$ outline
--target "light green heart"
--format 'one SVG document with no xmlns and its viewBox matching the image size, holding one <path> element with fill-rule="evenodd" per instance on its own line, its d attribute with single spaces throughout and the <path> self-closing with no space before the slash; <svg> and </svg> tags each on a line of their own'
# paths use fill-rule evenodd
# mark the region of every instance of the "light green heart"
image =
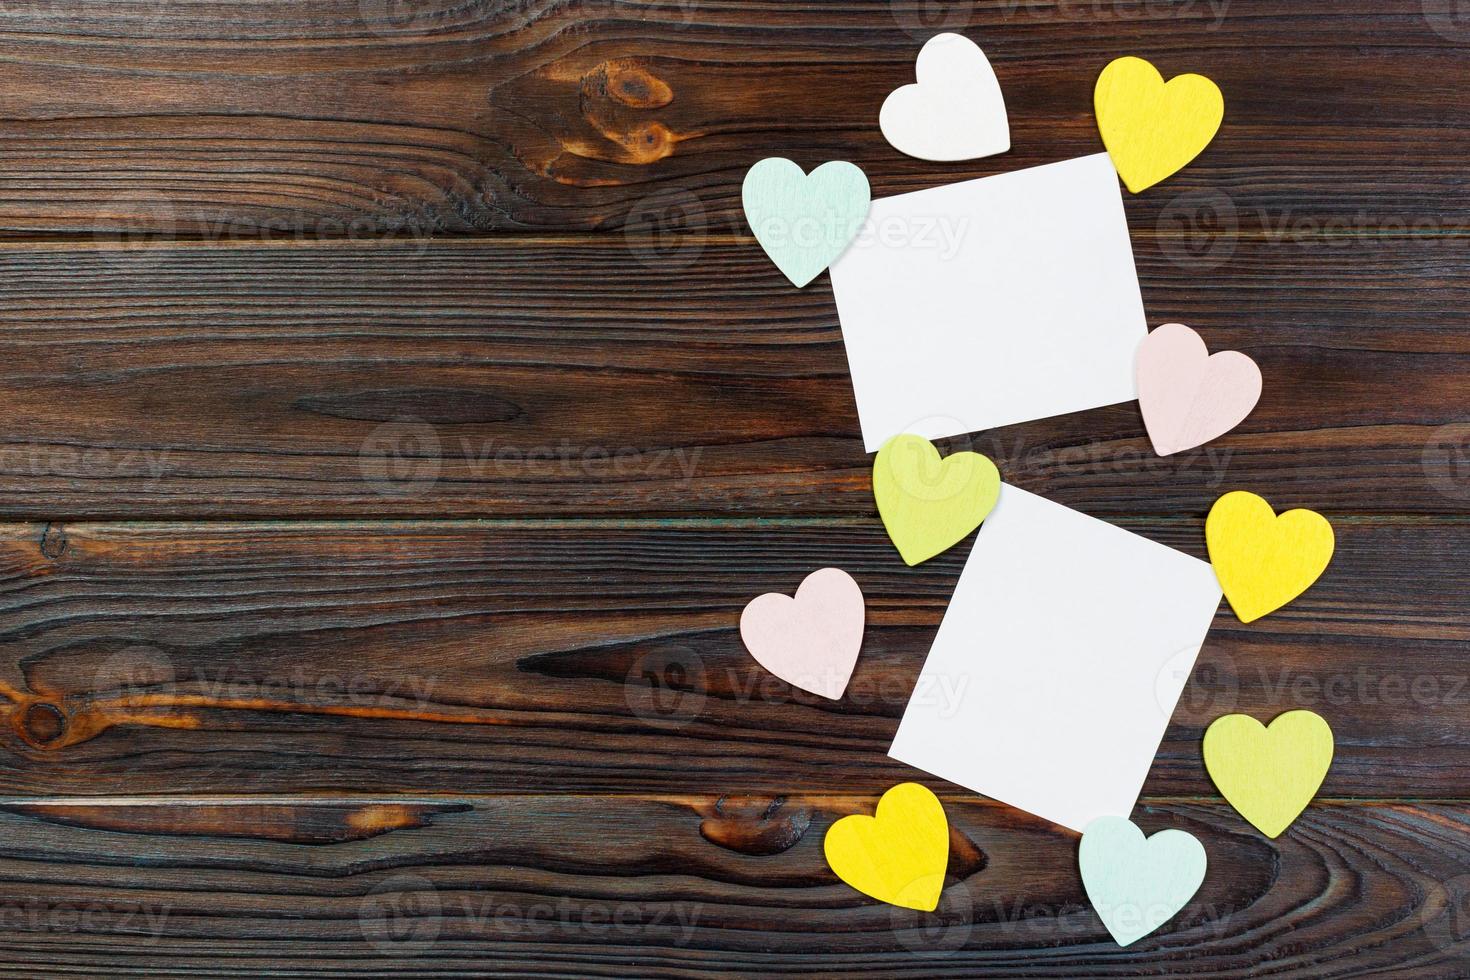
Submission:
<svg viewBox="0 0 1470 980">
<path fill-rule="evenodd" d="M 758 242 L 784 275 L 799 288 L 806 285 L 837 259 L 860 230 L 868 214 L 871 198 L 869 183 L 861 168 L 842 160 L 824 163 L 807 176 L 796 163 L 784 158 L 766 158 L 749 169 L 744 180 L 742 195 L 745 214 Z"/>
<path fill-rule="evenodd" d="M 1101 817 L 1088 824 L 1078 851 L 1082 879 L 1091 904 L 1116 942 L 1125 947 L 1156 930 L 1183 908 L 1203 882 L 1207 861 L 1205 849 L 1194 836 L 1179 830 L 1165 830 L 1147 839 L 1135 825 L 1121 817 Z"/>
<path fill-rule="evenodd" d="M 890 438 L 880 450 L 874 462 L 873 488 L 876 505 L 890 537 L 907 565 L 914 566 L 941 554 L 976 529 L 997 503 L 1001 485 L 999 471 L 988 457 L 972 452 L 956 453 L 942 460 L 936 448 L 921 436 L 905 434 Z"/>
</svg>

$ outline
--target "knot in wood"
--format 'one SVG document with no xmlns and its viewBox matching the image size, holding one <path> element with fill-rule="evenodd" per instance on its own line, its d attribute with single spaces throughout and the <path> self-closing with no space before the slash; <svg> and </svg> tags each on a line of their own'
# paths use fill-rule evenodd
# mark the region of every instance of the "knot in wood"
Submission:
<svg viewBox="0 0 1470 980">
<path fill-rule="evenodd" d="M 52 559 L 58 559 L 64 554 L 68 546 L 68 541 L 63 525 L 49 524 L 44 529 L 40 544 L 40 550 L 45 557 Z"/>
<path fill-rule="evenodd" d="M 26 708 L 21 720 L 21 733 L 25 739 L 34 745 L 43 747 L 57 742 L 65 735 L 67 727 L 67 716 L 57 705 L 47 702 L 36 702 Z"/>
</svg>

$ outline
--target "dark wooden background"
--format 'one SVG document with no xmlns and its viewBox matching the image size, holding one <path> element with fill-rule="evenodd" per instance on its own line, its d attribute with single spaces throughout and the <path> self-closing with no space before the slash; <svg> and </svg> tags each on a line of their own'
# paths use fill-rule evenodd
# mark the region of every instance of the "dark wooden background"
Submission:
<svg viewBox="0 0 1470 980">
<path fill-rule="evenodd" d="M 1466 977 L 1470 969 L 1470 193 L 1470 11 L 1449 0 L 6 0 L 0 11 L 0 691 L 0 975 L 637 975 Z M 1182 321 L 1258 360 L 1267 381 L 1261 408 L 1234 434 L 1179 458 L 1154 458 L 1133 404 L 951 440 L 991 454 L 1010 481 L 1200 556 L 1208 505 L 1236 487 L 1327 514 L 1339 532 L 1336 562 L 1303 600 L 1248 627 L 1221 610 L 1157 760 L 1135 819 L 1199 835 L 1212 871 L 1186 912 L 1155 935 L 1120 951 L 1088 908 L 1075 869 L 1075 835 L 893 763 L 884 755 L 968 546 L 914 570 L 902 566 L 877 521 L 829 285 L 791 289 L 750 240 L 737 208 L 743 170 L 765 155 L 859 163 L 879 196 L 1098 151 L 1091 83 L 1108 60 L 1129 53 L 1217 79 L 1228 99 L 1225 129 L 1195 166 L 1126 204 L 1151 322 Z M 928 35 L 962 29 L 988 50 L 1009 100 L 1015 150 L 1002 157 L 949 166 L 904 158 L 881 139 L 876 112 Z M 868 595 L 872 629 L 847 700 L 830 704 L 771 681 L 743 654 L 735 628 L 742 604 L 830 563 L 852 571 Z M 1265 719 L 1297 706 L 1319 710 L 1337 732 L 1337 758 L 1318 802 L 1277 842 L 1255 833 L 1212 791 L 1198 753 L 1203 726 L 1233 709 Z M 943 795 L 953 826 L 952 878 L 936 915 L 894 911 L 845 888 L 824 866 L 820 841 L 831 821 L 916 775 Z"/>
</svg>

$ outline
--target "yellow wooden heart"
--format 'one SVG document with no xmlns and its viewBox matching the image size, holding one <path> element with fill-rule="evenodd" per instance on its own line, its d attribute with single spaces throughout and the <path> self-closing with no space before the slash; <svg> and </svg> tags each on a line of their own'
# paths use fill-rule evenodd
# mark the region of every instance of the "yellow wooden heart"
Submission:
<svg viewBox="0 0 1470 980">
<path fill-rule="evenodd" d="M 878 511 L 894 544 L 908 566 L 914 566 L 947 550 L 979 526 L 995 505 L 1000 489 L 1000 474 L 991 459 L 972 452 L 955 453 L 942 461 L 934 445 L 916 435 L 899 435 L 888 440 L 876 456 L 873 473 L 873 489 Z"/>
<path fill-rule="evenodd" d="M 1248 821 L 1272 839 L 1281 835 L 1307 806 L 1320 787 L 1331 764 L 1335 742 L 1328 722 L 1312 711 L 1298 710 L 1279 715 L 1268 728 L 1249 715 L 1227 715 L 1213 722 L 1204 735 L 1203 754 L 1207 770 L 1222 795 Z"/>
<path fill-rule="evenodd" d="M 1094 104 L 1102 139 L 1120 175 L 1131 192 L 1138 193 L 1170 177 L 1198 156 L 1214 138 L 1224 117 L 1224 98 L 1216 83 L 1195 73 L 1177 76 L 1167 83 L 1150 62 L 1133 56 L 1114 60 L 1102 73 L 1095 87 Z"/>
<path fill-rule="evenodd" d="M 1264 499 L 1252 493 L 1237 491 L 1224 495 L 1214 504 L 1206 522 L 1206 538 L 1210 559 L 1223 590 L 1239 620 L 1246 624 L 1278 609 L 1299 596 L 1321 576 L 1332 558 L 1335 545 L 1334 531 L 1326 519 L 1311 510 L 1293 510 L 1278 516 Z"/>
<path fill-rule="evenodd" d="M 905 782 L 890 789 L 881 797 L 873 817 L 853 814 L 834 823 L 824 838 L 824 853 L 829 866 L 844 882 L 866 895 L 896 906 L 930 912 L 938 906 L 948 860 L 949 842 L 947 819 L 939 799 L 923 785 Z"/>
</svg>

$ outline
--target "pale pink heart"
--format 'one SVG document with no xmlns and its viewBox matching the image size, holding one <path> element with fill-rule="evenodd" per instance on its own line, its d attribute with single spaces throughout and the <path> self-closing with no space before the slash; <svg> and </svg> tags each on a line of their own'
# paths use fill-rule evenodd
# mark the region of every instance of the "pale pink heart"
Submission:
<svg viewBox="0 0 1470 980">
<path fill-rule="evenodd" d="M 757 597 L 746 606 L 740 619 L 741 638 L 753 658 L 770 673 L 800 689 L 834 700 L 841 699 L 855 666 L 864 635 L 865 607 L 862 592 L 852 576 L 837 568 L 825 568 L 809 574 L 793 597 L 774 592 Z"/>
<path fill-rule="evenodd" d="M 1250 414 L 1262 394 L 1262 375 L 1254 360 L 1237 351 L 1225 351 L 1210 355 L 1205 343 L 1194 330 L 1182 324 L 1166 324 L 1151 332 L 1139 347 L 1136 363 L 1136 377 L 1140 404 L 1147 431 L 1157 453 L 1162 457 L 1199 446 L 1232 430 Z"/>
</svg>

